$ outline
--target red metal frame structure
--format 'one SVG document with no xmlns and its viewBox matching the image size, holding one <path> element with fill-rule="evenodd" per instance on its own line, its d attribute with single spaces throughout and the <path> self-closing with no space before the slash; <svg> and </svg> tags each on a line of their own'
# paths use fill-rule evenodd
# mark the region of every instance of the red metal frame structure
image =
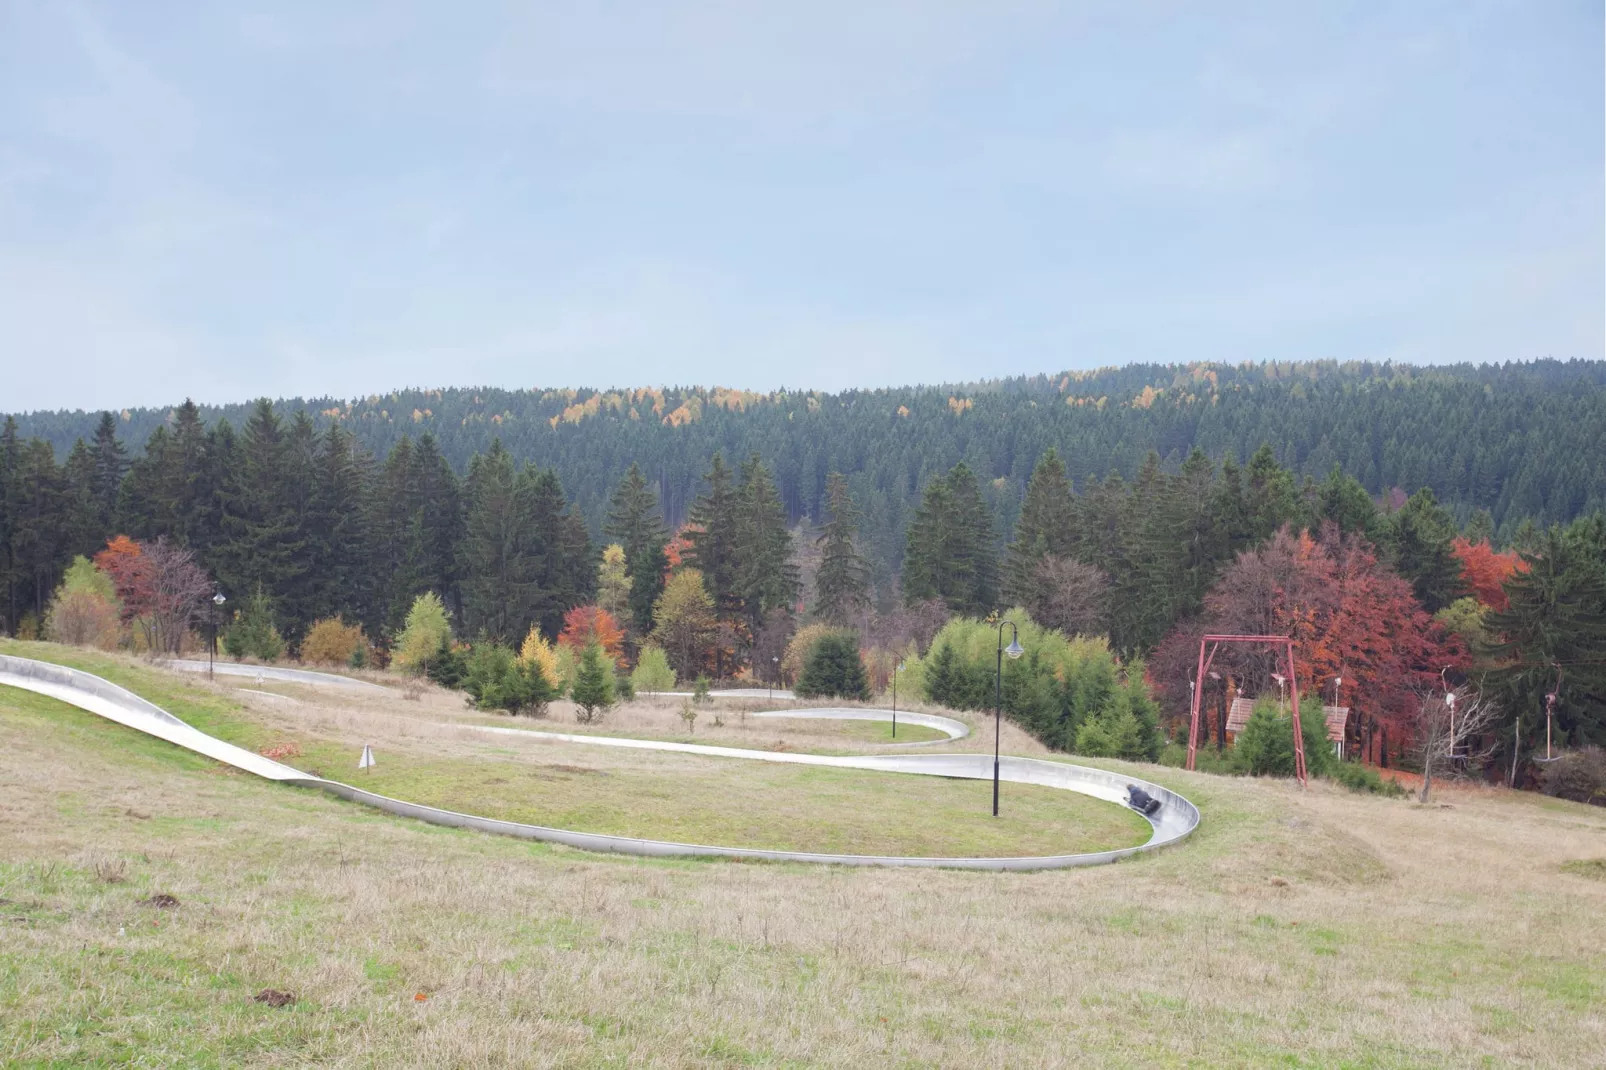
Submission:
<svg viewBox="0 0 1606 1070">
<path fill-rule="evenodd" d="M 1295 670 L 1292 638 L 1285 636 L 1253 635 L 1206 635 L 1201 638 L 1197 672 L 1192 690 L 1190 728 L 1186 768 L 1192 771 L 1195 767 L 1198 729 L 1203 688 L 1197 683 L 1203 680 L 1221 643 L 1253 643 L 1280 646 L 1287 661 L 1288 682 L 1292 698 L 1292 719 L 1296 775 L 1303 786 L 1308 783 L 1299 708 L 1299 692 Z"/>
</svg>

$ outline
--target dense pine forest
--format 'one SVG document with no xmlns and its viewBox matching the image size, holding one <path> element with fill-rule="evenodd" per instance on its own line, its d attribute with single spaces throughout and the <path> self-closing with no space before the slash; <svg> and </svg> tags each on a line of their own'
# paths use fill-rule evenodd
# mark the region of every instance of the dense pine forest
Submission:
<svg viewBox="0 0 1606 1070">
<path fill-rule="evenodd" d="M 404 392 L 352 402 L 257 401 L 250 406 L 6 417 L 0 436 L 0 622 L 8 633 L 95 631 L 93 605 L 118 603 L 151 647 L 181 647 L 210 588 L 229 592 L 224 620 L 239 651 L 267 656 L 303 646 L 316 628 L 361 628 L 364 647 L 385 658 L 426 609 L 456 636 L 532 653 L 578 628 L 624 665 L 648 648 L 686 677 L 781 674 L 802 626 L 856 631 L 877 689 L 900 660 L 926 695 L 950 705 L 982 705 L 989 667 L 965 621 L 1018 605 L 1053 636 L 1094 636 L 1131 664 L 1148 657 L 1160 710 L 1114 683 L 1067 682 L 1115 669 L 1105 655 L 1038 639 L 1008 694 L 1011 712 L 1053 743 L 1126 738 L 1110 752 L 1153 756 L 1157 717 L 1187 708 L 1190 658 L 1202 630 L 1285 631 L 1301 639 L 1303 678 L 1319 688 L 1345 677 L 1365 690 L 1356 743 L 1383 762 L 1404 743 L 1419 696 L 1454 673 L 1495 673 L 1532 733 L 1552 672 L 1571 672 L 1565 728 L 1579 742 L 1606 738 L 1606 525 L 1606 363 L 1539 363 L 1423 369 L 1365 365 L 1148 366 L 963 386 L 823 394 L 710 390 Z M 1237 689 L 1266 694 L 1276 667 L 1256 659 L 1225 664 Z M 1127 721 L 1094 724 L 1088 711 L 1119 708 Z M 71 596 L 116 581 L 101 603 Z M 415 653 L 421 665 L 436 655 L 434 637 Z"/>
<path fill-rule="evenodd" d="M 1056 447 L 1077 489 L 1114 472 L 1133 480 L 1151 451 L 1173 472 L 1195 446 L 1215 461 L 1230 456 L 1242 463 L 1264 443 L 1296 477 L 1325 478 L 1336 464 L 1374 496 L 1429 487 L 1461 524 L 1486 509 L 1501 540 L 1528 518 L 1545 525 L 1606 507 L 1606 361 L 1538 361 L 1498 365 L 1411 366 L 1330 362 L 1227 365 L 1144 365 L 969 384 L 829 393 L 678 388 L 598 391 L 470 389 L 406 390 L 359 399 L 286 399 L 275 404 L 285 419 L 306 411 L 318 431 L 337 422 L 369 453 L 382 458 L 402 439 L 430 432 L 442 457 L 461 476 L 471 458 L 499 439 L 516 460 L 552 469 L 596 538 L 608 496 L 631 463 L 639 463 L 657 490 L 669 525 L 684 521 L 714 451 L 733 459 L 758 453 L 771 469 L 790 521 L 822 519 L 828 473 L 843 472 L 862 514 L 865 552 L 881 583 L 897 572 L 910 511 L 926 481 L 962 460 L 978 475 L 1003 539 L 1012 527 L 1030 470 L 1046 449 Z M 95 432 L 99 413 L 18 413 L 18 435 L 50 442 L 59 458 Z M 137 454 L 159 425 L 173 433 L 179 400 L 172 407 L 118 412 L 117 435 Z M 251 414 L 249 403 L 199 409 L 209 426 L 224 418 L 238 431 Z"/>
</svg>

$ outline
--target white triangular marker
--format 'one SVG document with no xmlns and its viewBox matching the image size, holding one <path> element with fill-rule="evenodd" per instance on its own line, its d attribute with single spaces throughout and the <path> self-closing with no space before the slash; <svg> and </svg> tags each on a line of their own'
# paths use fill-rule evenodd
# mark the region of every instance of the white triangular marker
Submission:
<svg viewBox="0 0 1606 1070">
<path fill-rule="evenodd" d="M 365 769 L 374 767 L 376 763 L 371 747 L 371 745 L 365 744 L 361 756 L 358 767 L 360 769 Z"/>
</svg>

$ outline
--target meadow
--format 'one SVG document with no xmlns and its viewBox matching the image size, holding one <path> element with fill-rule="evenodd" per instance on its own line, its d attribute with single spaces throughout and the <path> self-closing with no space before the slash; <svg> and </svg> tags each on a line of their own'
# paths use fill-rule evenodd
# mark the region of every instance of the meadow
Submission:
<svg viewBox="0 0 1606 1070">
<path fill-rule="evenodd" d="M 1202 828 L 1182 846 L 1108 867 L 1023 875 L 625 859 L 410 823 L 313 792 L 267 784 L 37 695 L 0 688 L 0 1062 L 10 1065 L 844 1066 L 903 1065 L 1592 1066 L 1606 1059 L 1606 811 L 1497 789 L 1447 786 L 1432 804 L 1110 762 L 1186 793 L 1205 813 Z M 129 684 L 203 728 L 258 748 L 293 739 L 347 761 L 346 738 L 400 725 L 375 776 L 416 749 L 450 749 L 450 762 L 501 761 L 526 768 L 534 792 L 548 745 L 518 745 L 497 759 L 459 729 L 434 727 L 434 702 L 317 696 L 250 697 L 128 664 Z M 784 807 L 805 782 L 747 783 L 723 808 Z M 882 824 L 943 826 L 957 820 L 941 798 L 922 798 Z M 645 769 L 551 781 L 583 796 L 598 779 L 632 780 Z M 895 796 L 839 784 L 847 801 L 890 807 Z M 253 999 L 268 988 L 295 996 L 282 1008 Z M 972 803 L 980 785 L 934 780 Z M 1008 736 L 1005 750 L 1042 756 L 1022 735 Z"/>
</svg>

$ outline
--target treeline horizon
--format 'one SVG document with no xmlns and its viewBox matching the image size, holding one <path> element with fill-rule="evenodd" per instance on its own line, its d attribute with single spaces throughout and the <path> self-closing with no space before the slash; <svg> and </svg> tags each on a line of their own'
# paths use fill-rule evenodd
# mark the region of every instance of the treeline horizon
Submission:
<svg viewBox="0 0 1606 1070">
<path fill-rule="evenodd" d="M 986 488 L 998 486 L 963 460 L 922 480 L 900 534 L 899 573 L 878 583 L 866 555 L 865 510 L 846 475 L 828 471 L 821 529 L 790 522 L 775 472 L 760 453 L 706 458 L 686 525 L 666 525 L 660 494 L 635 462 L 604 492 L 607 551 L 592 536 L 555 469 L 518 461 L 498 437 L 458 475 L 429 430 L 376 456 L 339 420 L 320 428 L 304 410 L 285 417 L 263 398 L 239 429 L 186 403 L 131 456 L 110 413 L 58 463 L 49 441 L 22 438 L 14 418 L 0 425 L 0 632 L 36 636 L 65 589 L 63 577 L 116 541 L 112 559 L 183 557 L 185 604 L 192 613 L 215 584 L 249 614 L 267 649 L 297 648 L 314 623 L 358 624 L 383 660 L 421 598 L 438 598 L 456 637 L 510 651 L 573 628 L 577 608 L 620 624 L 630 652 L 656 645 L 683 677 L 771 676 L 804 624 L 852 631 L 876 669 L 929 655 L 932 637 L 954 619 L 979 621 L 1016 606 L 1059 636 L 1096 636 L 1124 660 L 1156 656 L 1155 683 L 1173 716 L 1198 629 L 1298 635 L 1311 682 L 1343 677 L 1364 689 L 1381 725 L 1406 723 L 1423 689 L 1441 685 L 1444 671 L 1484 666 L 1517 710 L 1530 710 L 1555 665 L 1567 670 L 1566 738 L 1589 742 L 1600 735 L 1605 684 L 1587 653 L 1606 641 L 1606 511 L 1552 526 L 1524 520 L 1511 535 L 1523 555 L 1494 553 L 1494 518 L 1482 509 L 1461 525 L 1430 488 L 1376 498 L 1335 464 L 1321 481 L 1295 475 L 1265 442 L 1242 462 L 1193 447 L 1173 472 L 1152 449 L 1135 475 L 1075 480 L 1056 446 L 1036 456 L 1013 521 L 1006 522 Z M 1009 705 L 1060 746 L 1085 734 L 1088 698 L 1058 679 Z M 1255 691 L 1264 691 L 1272 669 L 1250 661 L 1232 671 Z M 1125 713 L 1090 733 L 1125 739 L 1133 730 Z M 970 693 L 970 669 L 953 678 L 944 702 Z M 182 647 L 183 626 L 158 628 Z M 139 599 L 124 599 L 125 624 Z"/>
<path fill-rule="evenodd" d="M 1506 544 L 1525 519 L 1547 526 L 1606 508 L 1606 361 L 1538 360 L 1492 365 L 1418 366 L 1331 361 L 1246 364 L 1147 364 L 971 383 L 830 392 L 799 390 L 763 392 L 694 387 L 581 390 L 484 388 L 408 389 L 356 399 L 294 398 L 273 402 L 287 420 L 304 411 L 319 432 L 337 423 L 376 457 L 428 430 L 447 465 L 461 478 L 471 458 L 499 439 L 516 461 L 554 470 L 592 538 L 599 538 L 609 493 L 632 463 L 640 464 L 672 528 L 686 520 L 715 451 L 733 461 L 757 453 L 771 470 L 789 523 L 824 522 L 828 473 L 844 473 L 862 515 L 862 548 L 878 585 L 900 571 L 904 532 L 925 483 L 962 460 L 978 475 L 1001 542 L 1014 527 L 1033 465 L 1050 446 L 1057 449 L 1078 492 L 1113 473 L 1134 480 L 1152 450 L 1165 471 L 1175 474 L 1195 446 L 1216 462 L 1229 455 L 1242 464 L 1263 444 L 1297 477 L 1325 478 L 1336 465 L 1378 500 L 1395 490 L 1431 489 L 1460 526 L 1487 510 L 1496 544 Z M 96 431 L 99 413 L 57 411 L 16 414 L 19 436 L 48 440 L 59 458 Z M 117 433 L 136 457 L 158 425 L 173 430 L 177 405 L 118 411 Z M 196 406 L 201 420 L 242 426 L 254 403 Z"/>
</svg>

